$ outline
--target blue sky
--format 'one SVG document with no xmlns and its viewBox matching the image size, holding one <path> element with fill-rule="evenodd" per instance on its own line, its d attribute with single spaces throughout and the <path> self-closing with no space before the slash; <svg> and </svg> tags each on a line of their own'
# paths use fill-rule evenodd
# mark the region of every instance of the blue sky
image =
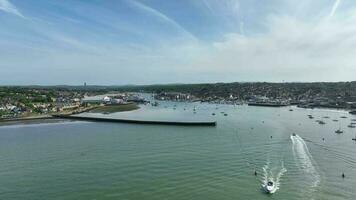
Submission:
<svg viewBox="0 0 356 200">
<path fill-rule="evenodd" d="M 36 84 L 54 85 L 59 84 L 83 84 L 81 83 L 108 85 L 135 84 L 180 83 L 251 81 L 347 81 L 356 80 L 356 2 L 351 0 L 171 0 L 15 0 L 0 0 L 0 85 L 13 84 L 19 85 Z"/>
</svg>

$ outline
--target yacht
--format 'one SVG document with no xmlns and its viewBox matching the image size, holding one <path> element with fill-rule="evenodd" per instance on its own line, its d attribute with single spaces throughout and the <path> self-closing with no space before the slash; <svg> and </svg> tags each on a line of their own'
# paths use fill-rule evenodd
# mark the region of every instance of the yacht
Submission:
<svg viewBox="0 0 356 200">
<path fill-rule="evenodd" d="M 275 191 L 275 185 L 273 181 L 269 181 L 266 183 L 262 184 L 262 188 L 263 188 L 265 192 L 270 194 L 273 193 L 274 189 Z"/>
<path fill-rule="evenodd" d="M 356 128 L 356 126 L 352 124 L 348 125 L 349 128 Z"/>
</svg>

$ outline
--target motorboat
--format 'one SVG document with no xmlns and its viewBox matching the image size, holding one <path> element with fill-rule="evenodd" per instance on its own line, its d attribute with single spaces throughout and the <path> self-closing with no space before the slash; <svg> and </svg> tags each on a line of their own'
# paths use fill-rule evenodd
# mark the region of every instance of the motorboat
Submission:
<svg viewBox="0 0 356 200">
<path fill-rule="evenodd" d="M 293 132 L 292 136 L 296 136 L 295 132 L 294 134 Z"/>
<path fill-rule="evenodd" d="M 348 125 L 349 128 L 356 128 L 356 126 L 352 124 Z"/>
<path fill-rule="evenodd" d="M 344 132 L 340 129 L 339 129 L 334 132 L 338 134 L 340 134 Z"/>
<path fill-rule="evenodd" d="M 327 124 L 325 122 L 320 120 L 320 121 L 317 122 L 322 125 Z"/>
<path fill-rule="evenodd" d="M 276 187 L 274 182 L 273 181 L 269 181 L 264 184 L 262 184 L 262 187 L 266 193 L 270 194 L 273 193 L 274 189 L 275 191 L 275 187 Z"/>
</svg>

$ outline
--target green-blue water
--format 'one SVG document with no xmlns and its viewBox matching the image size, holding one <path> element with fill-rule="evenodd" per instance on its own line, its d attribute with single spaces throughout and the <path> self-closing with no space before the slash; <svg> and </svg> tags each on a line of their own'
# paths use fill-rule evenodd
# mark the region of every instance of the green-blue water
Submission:
<svg viewBox="0 0 356 200">
<path fill-rule="evenodd" d="M 102 116 L 148 119 L 190 120 L 199 119 L 215 119 L 218 123 L 217 127 L 192 127 L 80 122 L 69 122 L 4 126 L 0 126 L 0 199 L 38 200 L 43 199 L 153 199 L 194 199 L 198 200 L 252 199 L 354 199 L 356 180 L 356 143 L 350 139 L 355 136 L 356 130 L 347 127 L 353 117 L 345 112 L 326 110 L 309 110 L 294 108 L 293 113 L 287 108 L 278 108 L 178 103 L 162 103 L 159 107 L 144 106 L 141 110 Z M 279 184 L 279 188 L 273 195 L 268 195 L 261 191 L 261 186 L 266 176 Z M 325 125 L 320 125 L 314 121 L 328 115 Z M 333 132 L 340 127 L 346 132 L 339 135 Z M 312 114 L 316 119 L 308 119 L 307 114 Z M 347 175 L 344 179 L 340 177 L 343 171 Z M 291 138 L 293 131 L 299 136 Z M 195 105 L 197 114 L 192 114 Z M 253 175 L 255 169 L 259 175 Z M 332 122 L 336 118 L 340 122 Z M 223 111 L 229 116 L 223 116 Z M 343 119 L 343 114 L 349 118 Z"/>
</svg>

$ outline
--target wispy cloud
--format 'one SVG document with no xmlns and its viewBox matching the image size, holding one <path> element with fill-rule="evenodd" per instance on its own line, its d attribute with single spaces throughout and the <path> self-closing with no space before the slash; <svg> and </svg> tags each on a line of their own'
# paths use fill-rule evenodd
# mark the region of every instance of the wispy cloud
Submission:
<svg viewBox="0 0 356 200">
<path fill-rule="evenodd" d="M 0 10 L 1 10 L 5 12 L 13 14 L 23 18 L 25 18 L 23 14 L 11 3 L 7 0 L 0 0 Z"/>
<path fill-rule="evenodd" d="M 337 9 L 339 5 L 341 0 L 335 0 L 335 3 L 334 3 L 331 11 L 329 15 L 329 17 L 333 17 L 334 16 Z"/>
<path fill-rule="evenodd" d="M 192 33 L 188 31 L 179 24 L 177 22 L 161 12 L 140 2 L 132 0 L 131 0 L 127 2 L 129 3 L 137 8 L 150 14 L 157 17 L 167 23 L 179 30 L 185 35 L 194 40 L 198 40 Z"/>
<path fill-rule="evenodd" d="M 0 72 L 3 78 L 0 83 L 33 83 L 33 76 L 38 76 L 39 83 L 62 83 L 66 81 L 86 81 L 100 84 L 105 79 L 107 84 L 117 84 L 138 83 L 142 84 L 174 82 L 255 81 L 328 81 L 353 80 L 356 73 L 356 2 L 337 0 L 308 0 L 268 1 L 262 7 L 259 0 L 216 0 L 184 1 L 109 0 L 104 2 L 92 1 L 57 1 L 17 0 L 0 0 L 0 13 L 1 17 L 0 36 Z M 26 19 L 40 19 L 38 20 L 14 20 L 17 16 L 22 17 L 24 12 Z M 46 73 L 49 69 L 54 73 Z M 14 72 L 19 75 L 14 78 Z"/>
</svg>

